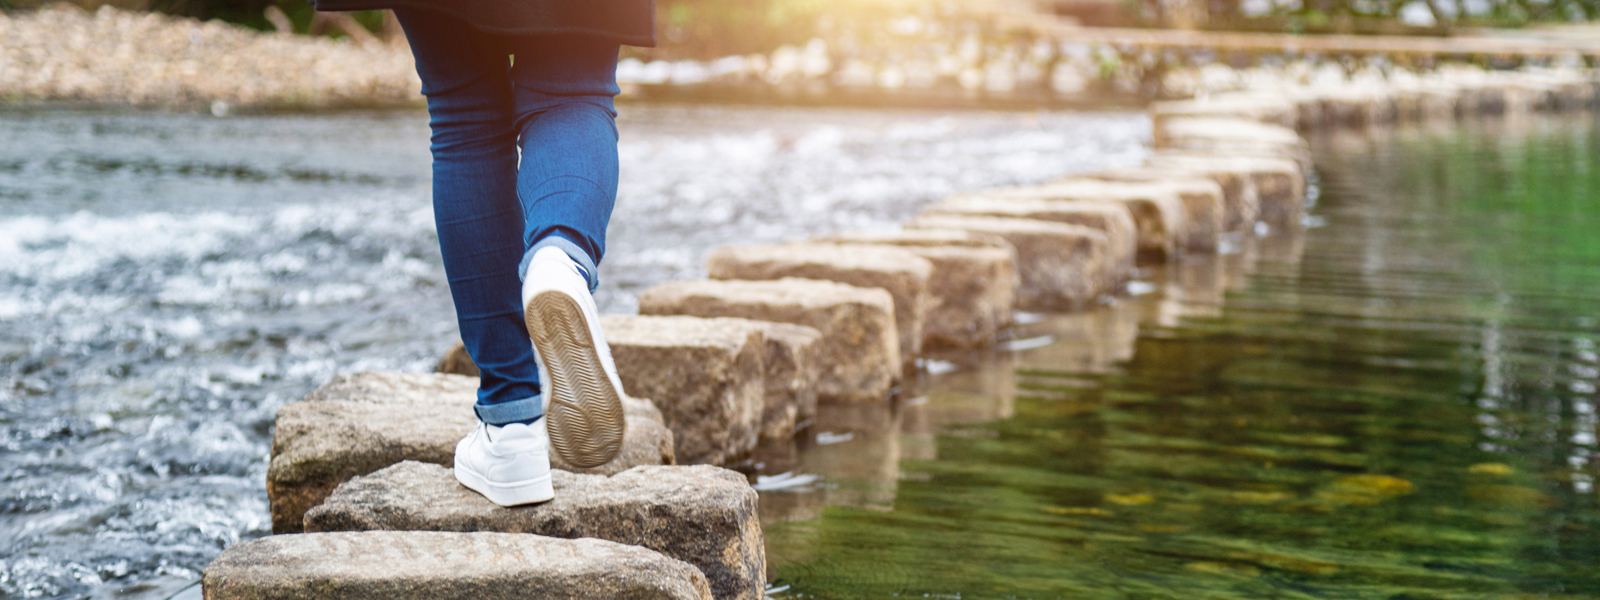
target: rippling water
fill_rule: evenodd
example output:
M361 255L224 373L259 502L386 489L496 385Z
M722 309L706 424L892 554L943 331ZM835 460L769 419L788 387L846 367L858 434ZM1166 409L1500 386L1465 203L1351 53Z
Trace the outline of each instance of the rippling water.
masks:
M765 478L762 485L769 558L779 595L804 598L1600 598L1600 517L1594 483L1600 348L1600 129L1588 118L1526 120L1323 137L1314 141L1321 188L1305 232L1261 239L1244 253L1196 260L1141 275L1155 291L1084 314L1028 318L1005 353L952 359L953 371L928 378L923 393L870 421L833 410L819 418L819 435L800 455L797 475Z
M269 532L264 482L272 413L337 373L376 369L428 370L456 333L429 210L425 118L418 113L238 117L44 112L0 115L0 280L0 598L160 598L188 582L227 544ZM846 228L892 226L927 201L955 191L1024 182L1140 160L1148 122L1138 114L988 113L625 106L620 124L623 179L599 296L603 311L632 312L632 292L662 280L700 275L704 252L721 243L785 239Z

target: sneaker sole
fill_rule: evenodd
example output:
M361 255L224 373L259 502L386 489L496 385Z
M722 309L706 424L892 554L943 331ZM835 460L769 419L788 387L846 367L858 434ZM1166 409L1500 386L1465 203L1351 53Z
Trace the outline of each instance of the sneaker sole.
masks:
M462 485L478 493L497 505L504 507L542 503L554 499L553 480L548 476L540 480L507 484L497 484L489 482L485 477L457 462L454 469L455 476Z
M588 323L582 309L573 298L559 291L544 291L532 298L525 309L525 321L531 340L545 364L548 380L543 387L549 401L546 414L552 450L566 463L577 468L597 467L611 461L620 452L625 430L625 421L620 395L604 372Z

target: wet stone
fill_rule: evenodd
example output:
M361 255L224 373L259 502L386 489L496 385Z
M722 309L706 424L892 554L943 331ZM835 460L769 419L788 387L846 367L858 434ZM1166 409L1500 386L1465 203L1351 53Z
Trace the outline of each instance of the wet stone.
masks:
M801 424L815 416L817 402L817 381L820 375L822 334L814 328L793 324L728 318L729 321L741 321L761 330L765 343L766 352L763 358L764 404L760 436L762 440L781 441L790 439Z
M895 307L895 319L902 361L908 365L920 354L922 338L921 328L929 306L928 281L932 274L932 264L905 249L885 246L844 246L824 244L756 244L720 247L706 259L710 279L731 280L766 280L797 278L833 281L859 287L884 289L892 295Z
M1116 266L1107 236L1103 233L1083 226L1036 220L975 216L924 215L915 218L907 226L913 229L955 229L1003 237L1016 249L1019 280L1017 307L1026 310L1069 310L1082 307L1102 294L1116 291L1103 289L1103 283L1112 277L1107 273Z
M238 543L225 550L202 574L203 595L208 600L508 600L525 598L591 600L623 598L661 600L710 600L713 596L705 576L692 565L645 548L596 539L570 539L501 533L411 532L371 531L272 536Z
M610 477L553 472L555 499L542 504L503 508L458 484L451 470L435 464L404 462L343 484L325 503L306 514L307 532L362 531L485 531L532 534L561 538L593 538L647 548L695 566L706 576L716 599L759 600L764 591L765 561L763 538L757 512L757 495L742 474L711 466L672 466L638 467Z
M993 345L1000 328L1010 323L1018 283L1015 267L1015 250L1001 238L956 230L910 230L893 232L851 232L818 239L816 243L834 243L850 245L886 245L900 247L929 261L933 268L929 283L930 305L922 326L924 347L941 348L973 348Z
M641 315L689 315L701 317L730 317L804 325L821 333L817 349L819 359L816 392L820 401L849 402L877 402L885 400L900 371L901 362L895 325L893 300L887 291L877 288L862 288L833 282L793 278L768 281L737 281L703 280L666 282L647 289L637 297Z
M728 464L749 454L758 443L764 411L764 368L765 340L761 331L746 324L687 316L641 316L605 315L600 318L625 391L653 397L676 441L675 457L680 464Z
M1258 219L1276 227L1298 227L1304 211L1305 177L1298 164L1290 159L1265 156L1249 156L1180 152L1158 152L1149 159L1148 164L1152 168L1180 170L1211 175L1226 173L1233 177L1244 176L1249 178L1259 203Z
M372 372L338 376L302 400L282 406L276 415L267 486L274 533L300 532L304 512L320 503L338 484L406 460L452 465L455 444L478 424L471 405L476 401L477 379L457 375ZM639 465L674 464L673 433L664 425L661 412L648 400L625 398L627 431L622 450L614 461L591 469L575 469L552 457L555 468L576 472L614 474Z
M1112 267L1104 272L1108 279L1099 283L1102 290L1119 290L1132 275L1136 266L1137 242L1137 229L1127 207L1116 204L1031 198L1019 195L996 197L978 193L953 197L940 201L923 211L924 215L982 216L1029 219L1078 225L1097 230L1106 235L1110 247Z
M1165 188L1176 194L1184 206L1186 215L1186 252L1211 253L1215 252L1225 230L1226 208L1226 194L1222 186L1214 180L1196 175L1188 175L1139 167L1123 167L1060 180L1089 179L1149 184Z

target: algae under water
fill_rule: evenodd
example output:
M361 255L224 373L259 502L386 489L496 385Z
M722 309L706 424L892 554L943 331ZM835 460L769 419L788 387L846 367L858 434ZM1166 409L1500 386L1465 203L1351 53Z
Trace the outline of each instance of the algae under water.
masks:
M1600 327L1600 130L1587 116L1324 134L1313 139L1319 183L1305 231L1277 233L1215 258L1193 259L1140 275L1154 290L1081 315L1027 315L1009 348L991 356L950 358L898 407L864 419L859 408L825 410L791 468L808 476L766 477L760 485L775 595L799 598L1373 598L1600 597L1600 513L1594 488Z

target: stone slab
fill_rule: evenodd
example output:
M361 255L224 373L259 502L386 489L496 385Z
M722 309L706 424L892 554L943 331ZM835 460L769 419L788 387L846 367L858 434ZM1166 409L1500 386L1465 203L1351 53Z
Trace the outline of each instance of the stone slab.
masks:
M991 189L981 193L985 197L1106 203L1125 207L1135 224L1138 262L1161 263L1175 257L1180 250L1187 245L1187 217L1182 200L1169 189L1149 184L1083 179L1074 179L1042 185Z
M1291 128L1235 118L1176 118L1162 121L1154 131L1153 148L1160 150L1191 150L1213 152L1265 153L1295 160L1304 171L1310 167L1310 153L1308 144Z
M1126 206L1117 203L1085 202L1036 198L1021 195L989 196L982 192L951 197L937 202L923 211L923 215L981 216L1029 219L1078 225L1099 231L1106 235L1110 247L1112 267L1103 272L1108 278L1099 284L1102 290L1119 290L1131 278L1136 267L1136 257L1138 250L1138 234L1136 226Z
M1075 179L1091 179L1149 184L1163 187L1175 193L1183 203L1186 215L1186 252L1214 253L1226 230L1227 195L1222 186L1212 179L1197 175L1189 175L1138 167L1124 167L1105 170L1081 176L1076 176L1058 181L1069 181Z
M274 533L298 533L305 511L317 505L340 483L408 459L452 466L455 444L478 424L471 407L476 400L477 379L457 375L372 372L338 376L300 401L284 405L276 414L267 486ZM612 475L638 465L674 464L674 440L659 410L648 400L625 398L627 429L622 450L614 461L591 469L574 469L553 458L556 469Z
M710 279L733 280L768 280L795 278L833 281L859 287L884 289L890 293L895 303L895 317L902 361L909 366L920 353L922 338L921 328L929 306L928 283L933 267L928 261L904 249L885 246L845 246L822 244L791 243L726 246L713 251L706 261Z
M1017 267L1020 283L1017 295L1017 307L1026 310L1070 310L1083 307L1102 294L1117 291L1103 289L1103 282L1109 280L1108 270L1115 268L1109 241L1104 233L1083 226L1037 220L976 216L923 215L915 218L907 226L912 229L953 229L1000 236L1013 245L1017 253Z
M500 533L410 532L379 531L272 536L238 543L228 548L204 570L201 582L206 600L507 600L531 598L574 600L631 599L648 600L709 600L713 597L706 578L694 566L642 547L595 539L569 539Z
M600 318L625 391L653 397L676 441L675 456L681 464L730 464L751 452L759 440L764 408L764 370L765 340L760 331L744 324L687 316L646 316L604 315Z
M929 283L930 306L922 326L924 347L947 348L977 348L994 344L999 329L1010 323L1018 283L1015 266L1015 249L1001 238L954 230L904 230L891 232L849 232L816 239L818 243L891 245L903 248L929 261L934 266Z
M1251 156L1181 152L1157 152L1150 157L1147 164L1152 168L1181 170L1212 175L1224 173L1247 176L1255 190L1259 205L1258 219L1278 228L1299 227L1304 211L1305 177L1298 164L1293 160L1266 156Z
M306 532L393 530L398 531L486 531L533 534L567 539L594 538L647 548L698 567L709 581L712 592L719 599L760 600L765 586L765 553L757 509L758 497L743 475L709 465L638 467L610 477L553 472L555 496L549 503L503 508L458 484L451 470L429 463L404 462L342 484L326 502L306 515Z
M1214 94L1203 100L1185 100L1156 102L1151 104L1148 110L1156 129L1160 129L1164 121L1177 118L1216 117L1238 118L1287 127L1295 127L1297 118L1296 106L1293 101L1282 96L1254 93L1225 93Z
M895 324L893 299L887 291L877 288L862 288L834 282L793 278L768 281L695 280L667 282L652 287L637 296L641 315L689 315L703 317L732 317L810 326L821 334L817 351L819 358L816 392L820 401L851 402L880 402L886 399L900 372L901 360Z

